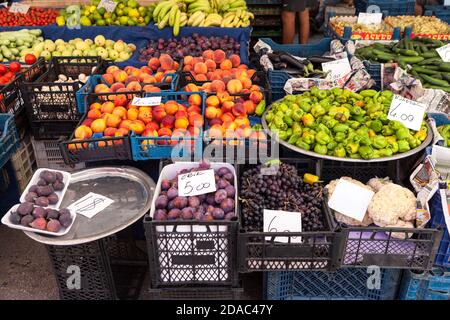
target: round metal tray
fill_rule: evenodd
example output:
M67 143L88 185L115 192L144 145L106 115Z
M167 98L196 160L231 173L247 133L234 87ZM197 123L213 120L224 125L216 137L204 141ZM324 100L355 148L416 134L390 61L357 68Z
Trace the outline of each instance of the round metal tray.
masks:
M356 159L344 157L338 157L326 155L321 155L315 152L306 150L290 144L283 140L279 139L277 135L272 133L267 124L265 117L267 113L272 107L272 103L265 111L262 117L262 125L267 134L273 139L279 143L283 146L291 150L308 156L329 160L339 161L346 162L363 162L361 163L378 162L393 161L408 157L417 153L427 147L432 141L433 137L433 133L431 128L428 123L426 123L427 129L427 136L420 146L406 152L396 154L390 157L386 157L370 159L367 160L363 159ZM278 102L284 99L281 99L274 102Z

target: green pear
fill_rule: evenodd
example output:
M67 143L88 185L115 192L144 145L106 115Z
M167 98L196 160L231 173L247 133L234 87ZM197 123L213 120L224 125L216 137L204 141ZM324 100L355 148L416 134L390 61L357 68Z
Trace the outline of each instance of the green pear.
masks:
M119 58L119 53L116 51L112 49L108 49L108 54L110 59L113 60L117 60L115 59Z

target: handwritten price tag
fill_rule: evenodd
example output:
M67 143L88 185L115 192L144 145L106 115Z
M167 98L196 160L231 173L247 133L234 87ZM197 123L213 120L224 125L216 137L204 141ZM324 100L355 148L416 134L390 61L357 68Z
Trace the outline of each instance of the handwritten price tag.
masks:
M118 3L111 0L101 0L97 7L98 9L100 8L104 8L106 11L111 13L114 12L115 9Z
M364 24L366 25L371 24L380 24L382 19L382 13L370 13L360 12L358 16L357 24Z
M448 44L436 49L436 50L444 62L450 62L450 44Z
M216 187L214 169L205 170L187 173L178 176L178 192L180 196L192 196L204 194L216 191Z
M138 97L134 97L132 101L132 105L137 106L156 106L161 104L161 101L162 97L160 96L156 96L154 97L148 97L142 98Z
M72 204L67 208L71 211L78 213L76 214L81 214L89 218L91 218L103 210L115 201L102 195L90 192L88 194Z
M30 7L30 5L13 2L15 3L12 3L10 8L9 11L9 12L14 13L18 13L27 14L28 11Z
M264 209L263 216L263 232L301 232L302 228L301 213L297 212L290 212L279 210L272 210ZM290 242L293 243L301 243L302 241L301 237L290 237ZM280 242L287 243L289 242L289 237L277 237L276 240ZM271 237L266 237L266 240L270 240Z
M425 111L426 111L426 105L421 103L404 98L398 95L394 95L394 97L391 103L388 115L388 120L396 120L402 123L408 128L416 131L420 129Z
M340 59L333 61L322 63L322 70L325 72L329 72L327 79L332 80L334 81L346 76L350 73L351 73L351 67L348 58L342 58L344 59Z

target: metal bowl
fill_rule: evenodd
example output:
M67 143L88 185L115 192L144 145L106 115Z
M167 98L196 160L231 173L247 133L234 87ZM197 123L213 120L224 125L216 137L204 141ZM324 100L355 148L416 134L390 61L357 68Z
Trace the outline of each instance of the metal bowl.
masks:
M392 161L397 160L411 156L426 148L432 141L433 137L433 133L431 128L427 121L426 123L427 129L427 136L420 146L406 152L396 154L390 157L386 157L370 159L362 159L344 158L326 155L321 155L315 152L306 150L290 144L285 141L278 138L278 135L272 133L267 124L265 117L267 113L272 107L272 103L265 111L262 117L262 125L267 134L273 139L285 147L293 151L309 156L323 159L346 162L363 162L361 163L377 162ZM282 101L282 99L275 101L276 102Z

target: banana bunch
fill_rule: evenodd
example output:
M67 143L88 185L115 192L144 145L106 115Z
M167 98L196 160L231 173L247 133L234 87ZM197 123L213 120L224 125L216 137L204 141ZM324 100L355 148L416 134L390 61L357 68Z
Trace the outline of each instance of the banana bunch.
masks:
M238 10L239 9L246 11L247 11L247 8L245 0L217 0L218 4L218 8L219 12L223 13L234 12Z
M173 27L173 32L174 36L178 36L181 27L187 24L188 17L185 12L181 12L186 10L186 4L177 2L176 0L161 1L155 8L153 12L153 18L157 25L160 30L167 26Z
M222 21L220 25L220 27L228 27L233 28L246 27L250 26L250 19L254 19L254 17L253 13L247 11L246 9L238 8L239 9L235 10L229 12L224 15Z
M187 13L189 14L193 14L200 11L205 13L209 13L213 11L212 10L211 5L209 0L197 0L193 2L188 4Z

